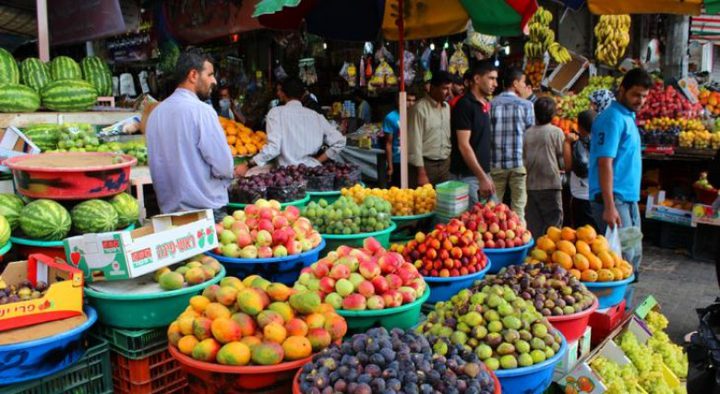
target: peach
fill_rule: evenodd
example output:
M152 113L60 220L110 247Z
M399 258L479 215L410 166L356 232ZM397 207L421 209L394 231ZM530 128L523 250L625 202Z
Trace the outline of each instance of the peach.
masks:
M348 310L366 310L366 301L365 297L359 294L355 293L346 297L343 301L343 309Z
M371 280L381 274L381 269L379 265L375 262L371 261L365 261L359 264L359 271L362 276L367 279Z
M336 282L333 278L327 277L322 277L319 281L319 289L322 291L326 293L330 293L334 291L335 291L335 286Z
M373 284L368 280L364 280L366 281L361 282L357 288L357 291L363 296L367 298L374 295L375 294L375 290Z
M339 264L335 264L330 271L330 277L336 280L349 278L350 274L350 269L345 265Z
M367 299L367 308L371 310L377 310L384 309L385 305L383 297L378 295L373 295Z
M369 237L364 240L363 245L364 248L369 251L369 253L374 255L380 251L384 250L382 244L373 237Z
M403 284L404 283L401 277L395 274L389 274L385 277L388 283L388 288L391 289L395 290L400 288Z
M383 299L385 303L385 308L389 308L401 306L403 301L403 296L396 290L392 289L387 291L383 294Z
M386 278L382 276L377 276L379 277L374 278L371 283L373 284L375 294L382 294L388 290L389 288L388 282L387 282Z

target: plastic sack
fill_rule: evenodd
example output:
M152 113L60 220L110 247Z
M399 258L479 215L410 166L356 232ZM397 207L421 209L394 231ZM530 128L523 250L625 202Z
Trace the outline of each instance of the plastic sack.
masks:
M690 344L687 348L689 367L687 382L688 392L695 393L720 394L720 335L716 334L720 331L720 298L713 303L704 308L697 309L699 324L697 332L691 336Z
M454 44L455 50L451 56L449 61L448 72L452 74L456 74L461 76L468 70L469 66L469 62L468 58L464 52L462 47L462 43Z
M270 199L276 200L282 203L287 202L299 200L305 198L306 194L306 186L305 182L296 182L288 186L269 186L267 189L267 198Z
M622 248L619 234L620 230L618 226L606 226L605 238L607 239L610 249L619 255L622 255Z
M618 229L618 238L620 242L622 254L623 258L632 264L633 264L636 269L639 264L640 259L642 255L642 243L643 235L641 229L638 227L626 227Z

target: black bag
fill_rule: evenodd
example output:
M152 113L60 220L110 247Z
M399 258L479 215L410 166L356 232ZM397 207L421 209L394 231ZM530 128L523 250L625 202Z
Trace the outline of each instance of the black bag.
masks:
M572 170L578 178L584 178L588 177L589 169L589 140L586 138L581 138L573 144L572 151Z
M689 365L687 384L688 393L720 394L720 297L714 303L705 308L697 309L700 322L697 332L691 338L691 342L687 349Z

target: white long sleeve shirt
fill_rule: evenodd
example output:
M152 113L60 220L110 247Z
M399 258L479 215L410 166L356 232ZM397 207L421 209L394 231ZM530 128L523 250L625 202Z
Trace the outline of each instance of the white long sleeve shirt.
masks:
M323 144L329 145L325 153L331 159L336 159L346 143L346 138L321 115L314 111L306 108L297 100L292 100L282 106L276 107L270 110L267 116L267 143L259 153L255 156L254 161L259 165L264 165L277 157L280 166L304 164L308 166L316 166L320 164L315 158Z

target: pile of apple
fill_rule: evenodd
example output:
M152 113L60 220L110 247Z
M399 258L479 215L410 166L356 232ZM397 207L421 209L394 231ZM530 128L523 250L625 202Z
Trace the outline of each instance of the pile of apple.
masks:
M426 292L426 283L414 265L406 262L401 254L385 250L375 238L371 237L364 240L363 248L354 248L343 245L309 267L304 268L294 288L299 291L309 290L318 292L324 302L339 310L377 310L396 307L413 302Z
M478 241L479 247L491 249L498 248L509 248L521 246L529 243L533 239L530 231L526 229L518 215L505 204L490 201L484 204L478 203L459 217L469 231L476 231L482 234L482 241Z
M323 241L320 234L315 230L308 219L300 216L298 207L290 206L281 211L279 201L259 199L255 204L247 205L244 209L236 211L230 216L225 217L221 223L216 225L216 229L221 246L214 252L227 257L250 259L260 258L283 257L300 254L315 248Z
M646 120L661 117L668 117L672 119L680 118L693 119L697 118L702 114L703 108L702 104L698 103L693 104L674 88L669 85L665 86L662 82L656 82L650 90L645 104L638 113L637 118L640 120Z
M393 245L394 250L402 253L406 261L412 263L423 276L440 277L451 277L469 275L483 270L487 264L487 258L482 249L483 241L483 234L467 229L463 222L453 218L448 224L438 224L434 230L426 234L422 233L417 233L414 240L410 240L405 246Z

